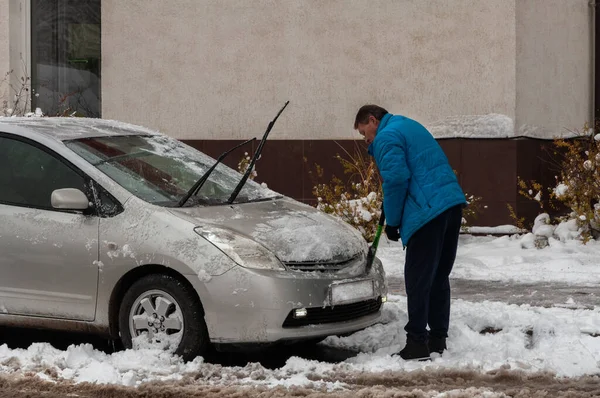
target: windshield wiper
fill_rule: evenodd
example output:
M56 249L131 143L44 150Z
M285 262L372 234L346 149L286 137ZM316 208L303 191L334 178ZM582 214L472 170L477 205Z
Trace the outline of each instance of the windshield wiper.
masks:
M232 148L221 154L217 160L210 169L207 170L178 203L178 207L182 207L188 201L190 197L197 193L213 171L217 166L229 153L238 148L248 143L256 140L256 138L252 138Z
M229 205L233 202L239 193L246 182L248 178L254 167L254 165L261 152L268 135L276 121L280 115L290 102L288 100L274 118L269 124L258 147L254 154L254 155L249 164L245 173L228 200Z

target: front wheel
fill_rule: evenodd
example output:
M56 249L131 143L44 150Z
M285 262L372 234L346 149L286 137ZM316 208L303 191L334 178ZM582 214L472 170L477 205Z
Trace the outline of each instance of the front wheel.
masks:
M135 282L126 293L121 304L119 314L119 328L121 339L125 348L140 348L147 347L164 349L179 355L186 361L205 354L210 346L209 336L201 307L197 297L192 289L175 278L165 274L152 274L144 277Z

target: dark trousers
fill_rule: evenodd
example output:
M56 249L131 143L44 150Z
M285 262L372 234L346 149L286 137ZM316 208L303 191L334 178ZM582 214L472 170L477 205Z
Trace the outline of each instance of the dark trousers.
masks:
M409 321L405 327L408 336L414 340L425 342L429 336L446 339L449 325L450 309L450 292L449 275L452 269L456 255L458 240L462 218L462 206L458 205L447 210L419 229L410 239L407 246L406 260L404 272ZM430 329L428 334L427 325Z

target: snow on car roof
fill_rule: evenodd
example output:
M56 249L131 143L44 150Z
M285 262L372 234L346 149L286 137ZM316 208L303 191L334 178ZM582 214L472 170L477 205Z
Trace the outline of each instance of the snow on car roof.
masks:
M10 125L18 128L13 132L19 133L25 131L42 134L51 138L61 141L84 138L104 136L125 135L152 135L161 134L157 131L140 126L113 120L93 118L65 117L0 117L0 127L3 125Z

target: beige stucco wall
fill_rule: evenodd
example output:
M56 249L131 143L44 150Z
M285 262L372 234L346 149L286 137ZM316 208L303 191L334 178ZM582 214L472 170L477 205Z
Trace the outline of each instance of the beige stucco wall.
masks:
M515 126L518 132L536 132L548 137L566 132L566 129L581 129L586 122L592 121L591 96L591 41L589 0L516 0L517 61L516 90L516 121Z
M395 113L403 113L429 124L447 116L498 113L514 118L516 74L515 1L497 0L352 0L252 0L127 0L102 0L102 117L124 120L154 127L178 138L219 139L243 138L261 135L269 121L286 100L292 101L270 136L274 139L357 138L352 128L355 111L366 102L379 103Z
M20 90L24 83L29 84L27 79L30 75L29 54L30 50L29 37L30 22L29 21L29 0L0 0L0 109L2 109L4 99L9 101L7 106L14 110L15 104L15 90ZM22 96L19 107L18 105L19 113L25 110L29 110L27 92Z
M0 0L0 109L1 109L3 101L6 95L7 83L3 82L5 75L10 70L9 51L9 4L8 0Z

